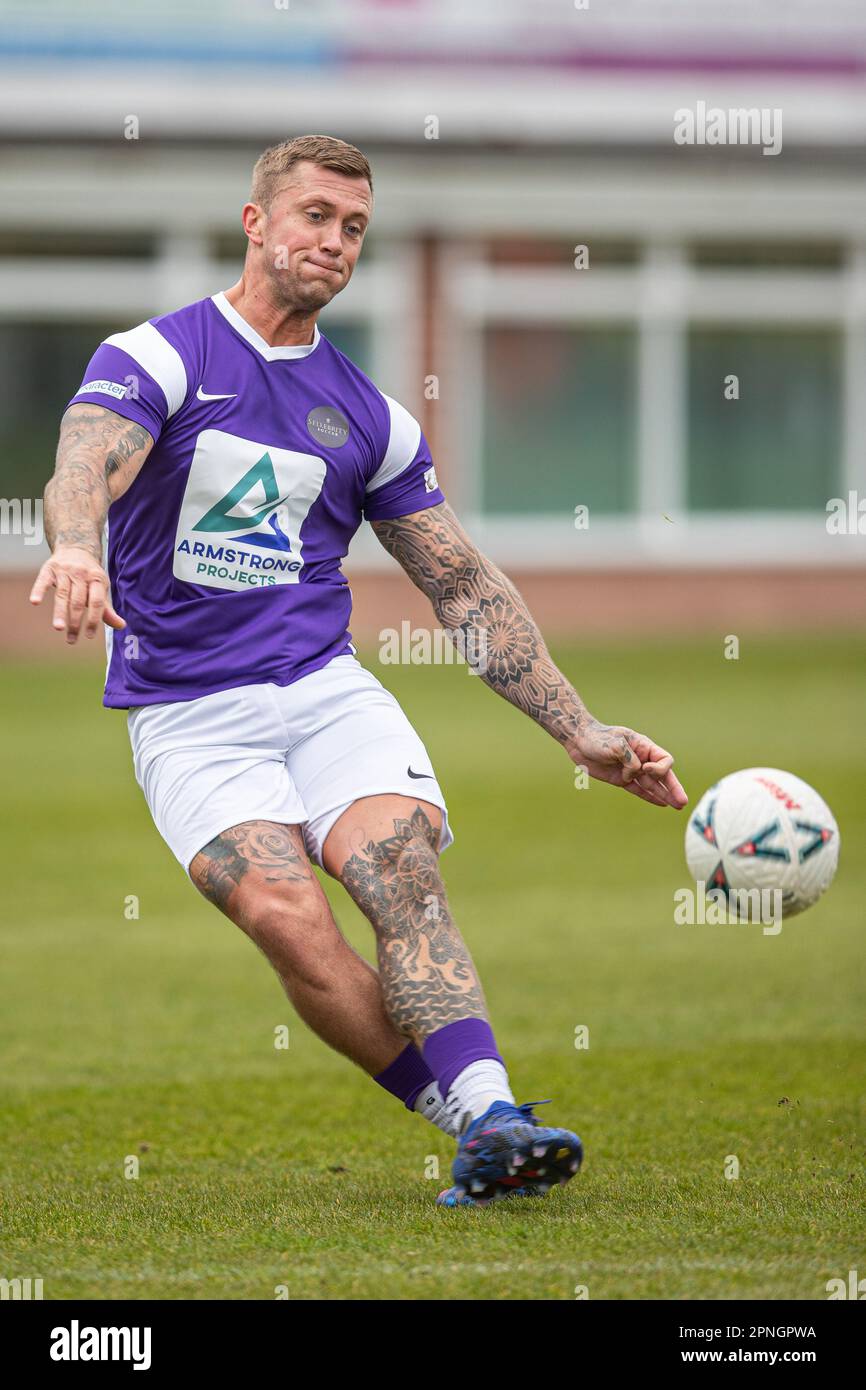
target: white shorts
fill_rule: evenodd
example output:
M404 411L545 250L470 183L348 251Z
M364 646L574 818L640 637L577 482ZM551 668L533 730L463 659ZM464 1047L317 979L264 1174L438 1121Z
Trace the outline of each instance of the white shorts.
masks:
M445 802L426 749L395 698L353 655L345 654L288 686L267 683L241 686L188 701L142 706L129 710L128 722L136 776L158 829L187 872L195 855L222 831L249 820L302 825L307 855L320 867L323 843L337 818L355 799L381 793L401 793L439 806L443 813L439 852L453 843Z

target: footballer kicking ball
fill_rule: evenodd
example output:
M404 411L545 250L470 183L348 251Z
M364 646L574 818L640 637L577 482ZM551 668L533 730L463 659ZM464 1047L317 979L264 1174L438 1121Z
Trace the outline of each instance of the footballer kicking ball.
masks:
M754 890L776 892L782 917L791 917L812 906L830 885L837 867L840 844L838 827L826 802L810 785L792 774L773 768L748 768L725 776L705 793L690 816L686 830L685 847L688 866L696 881L705 885L705 893L735 904Z

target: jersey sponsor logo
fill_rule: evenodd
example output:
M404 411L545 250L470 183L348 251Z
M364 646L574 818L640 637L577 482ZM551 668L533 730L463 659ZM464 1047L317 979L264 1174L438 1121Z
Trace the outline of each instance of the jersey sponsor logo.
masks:
M198 435L179 517L174 552L173 574L180 580L202 586L235 591L299 582L304 561L300 530L323 485L328 465L318 456L280 448L212 429Z
M424 479L425 491L431 492L437 489L438 485L435 469L435 467L431 467L424 472Z
M312 409L308 414L306 424L308 431L317 442L333 448L343 447L349 437L349 425L345 416L332 406L320 406Z
M105 380L93 380L83 385L76 394L91 393L99 393L108 395L118 399L126 398L128 391L127 385Z
M216 394L205 393L200 384L196 393L196 397L199 401L206 402L234 398L236 398L238 393Z

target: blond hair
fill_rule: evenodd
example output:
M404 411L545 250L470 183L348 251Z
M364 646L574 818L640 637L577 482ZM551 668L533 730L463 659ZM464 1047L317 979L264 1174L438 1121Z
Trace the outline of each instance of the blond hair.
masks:
M268 211L280 183L296 164L302 161L308 161L349 176L366 178L372 191L372 175L368 160L359 149L337 138L325 135L305 135L271 146L263 152L256 162L252 176L251 201Z

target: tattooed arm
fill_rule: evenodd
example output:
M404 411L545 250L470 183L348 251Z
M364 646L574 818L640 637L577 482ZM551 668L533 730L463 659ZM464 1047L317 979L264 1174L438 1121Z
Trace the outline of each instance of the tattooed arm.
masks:
M54 474L44 492L44 516L46 539L53 552L39 572L29 600L38 605L49 588L55 588L53 629L66 632L67 642L76 642L83 618L86 637L94 636L101 619L114 629L126 626L108 600L109 580L102 566L102 534L109 506L128 489L142 467L154 442L149 432L140 425L102 407L81 403L72 405L63 416Z
M439 621L451 633L462 633L466 652L480 655L475 669L488 686L530 716L565 748L574 763L586 767L589 775L617 785L654 804L682 808L688 798L672 771L673 757L647 737L625 727L604 725L590 715L578 694L553 661L521 595L507 577L476 548L448 506L447 502L410 515L370 523L383 546L399 562L412 581L430 600Z

